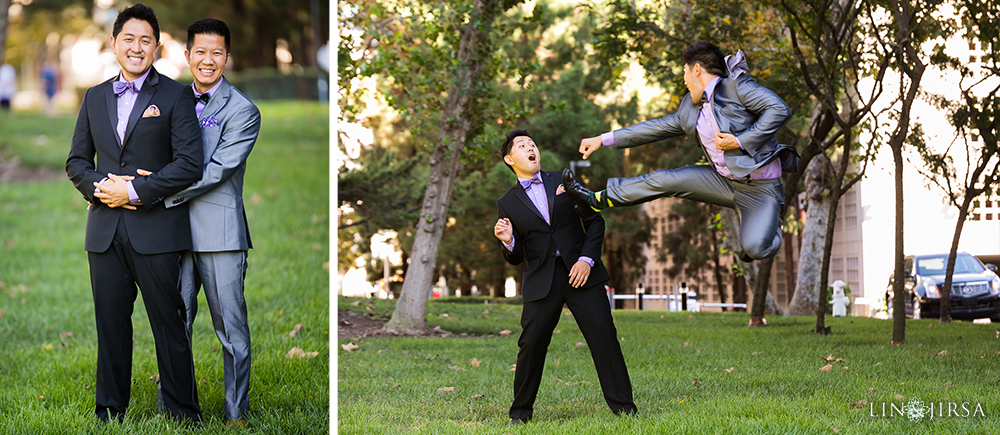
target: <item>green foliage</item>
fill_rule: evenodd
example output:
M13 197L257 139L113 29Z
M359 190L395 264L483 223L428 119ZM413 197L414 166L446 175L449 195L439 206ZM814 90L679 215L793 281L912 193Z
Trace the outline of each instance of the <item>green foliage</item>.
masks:
M995 367L995 327L958 322L941 326L934 320L914 320L908 347L895 347L884 342L889 320L852 317L827 319L833 334L821 337L810 330L813 318L793 316L769 319L769 328L746 328L747 313L670 313L662 311L615 310L614 316L639 412L635 418L615 417L605 404L588 347L572 315L566 309L553 334L532 421L524 428L507 428L518 339L521 307L515 305L432 303L428 306L428 326L477 336L448 338L339 338L338 345L353 343L359 347L349 352L338 347L338 432L345 434L378 433L455 434L492 433L574 434L585 433L729 433L752 434L795 433L813 434L842 433L995 433L1000 427L990 410L1000 399L997 389L983 387L999 380ZM979 402L987 416L974 418L937 418L914 423L902 416L880 417L882 403L899 405L913 397L928 402ZM392 311L392 301L363 301L361 306L352 306L349 299L339 298L338 309L364 312L370 302L378 313ZM819 369L831 363L829 372Z
M0 434L75 433L185 433L230 434L224 420L222 356L202 294L200 314L194 324L194 354L199 396L204 414L204 429L184 429L157 414L156 385L148 379L157 373L153 339L143 304L138 299L132 317L134 336L132 399L126 423L98 430L93 412L97 346L87 258L83 245L87 205L61 172L55 178L38 181L8 181L0 185L0 326ZM247 213L255 248L250 251L245 293L253 339L253 374L251 392L250 430L256 433L280 434L295 433L324 434L328 433L329 272L325 267L329 252L328 189L328 106L295 102L261 104L262 126L258 142L249 158L245 190ZM3 123L4 137L29 138L38 133L37 125L72 125L76 117L54 118L19 113L17 123ZM307 359L285 358L293 346L319 356ZM298 323L305 327L294 337L287 335ZM32 146L18 143L10 149L32 151ZM52 127L50 135L63 134Z

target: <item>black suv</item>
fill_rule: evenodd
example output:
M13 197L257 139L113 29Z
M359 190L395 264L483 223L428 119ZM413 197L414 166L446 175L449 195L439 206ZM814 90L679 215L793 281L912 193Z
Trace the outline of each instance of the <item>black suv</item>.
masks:
M985 265L977 258L965 252L957 253L950 298L950 312L952 318L969 320L989 317L993 323L1000 322L1000 279L993 264ZM939 317L941 290L945 277L948 254L907 256L905 260L906 278L904 286L907 293L906 302L906 314L914 319ZM891 275L885 299L890 318L892 317L893 277Z

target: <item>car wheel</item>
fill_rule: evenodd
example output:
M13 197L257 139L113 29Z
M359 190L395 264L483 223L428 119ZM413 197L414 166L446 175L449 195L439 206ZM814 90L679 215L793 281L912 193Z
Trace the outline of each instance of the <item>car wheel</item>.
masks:
M915 298L911 299L912 311L912 319L922 319L922 312L921 303Z

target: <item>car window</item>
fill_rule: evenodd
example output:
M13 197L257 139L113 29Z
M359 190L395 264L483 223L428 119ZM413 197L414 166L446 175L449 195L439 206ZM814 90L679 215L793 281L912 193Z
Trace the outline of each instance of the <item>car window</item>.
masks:
M944 275L947 262L947 255L922 257L916 259L917 269L917 274L922 275ZM957 255L954 274L979 273L983 271L981 263L973 257L967 254L965 255Z

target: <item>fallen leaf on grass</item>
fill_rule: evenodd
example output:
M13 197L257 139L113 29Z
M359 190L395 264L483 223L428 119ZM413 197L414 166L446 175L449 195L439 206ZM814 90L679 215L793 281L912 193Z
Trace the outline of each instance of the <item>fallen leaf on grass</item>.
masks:
M356 302L352 302L351 305L356 306L360 306L362 303L362 301L354 301Z
M403 384L398 383L396 384L395 384L390 388L395 389L401 386Z
M287 334L292 337L298 336L297 335L303 328L302 324L296 324L291 332Z
M867 406L868 402L865 400L859 400L857 401L849 403L851 407L856 408L863 408Z
M881 362L878 362L874 365L877 366L878 366L882 364Z
M723 370L727 373L731 373L733 372L735 368L733 367L728 368L730 369L725 369Z
M440 314L440 317L448 318L449 316L449 314L445 313L444 314Z
M832 428L832 429L834 433L835 434L839 434L841 431L841 429L837 428L833 427L835 428Z
M996 330L995 332L996 334L995 338L1000 338L1000 330ZM0 310L0 318L2 318L2 310Z
M481 363L480 362L478 359L474 358L473 357L469 364L473 367L479 367Z
M149 377L149 381L153 383L159 383L160 379L159 374L157 374Z
M3 310L1 308L0 311L0 318L1 320L4 316L5 315Z
M484 397L484 394L476 394L472 396L469 398L472 400L478 399Z
M75 333L71 332L63 332L59 335L61 339L64 339L70 337L74 337L75 335Z
M425 359L428 360L433 360L437 358L439 356L436 354L429 356Z
M341 346L344 351L352 351L359 348L359 346L358 346L352 342L350 342L350 343L342 345ZM296 349L300 351L302 350L298 348L293 348L289 353L290 356Z
M821 371L829 371L834 367L830 364L827 364L819 369Z
M947 388L953 386L954 384L949 381L947 383L946 381L945 387Z
M435 390L439 393L447 392L451 392L455 391L455 387L442 387Z
M295 347L290 350L286 355L286 358L292 358L296 357L301 358L310 358L318 356L319 352L305 352L303 349ZM342 345L342 348L348 346L348 345ZM349 342L349 346L354 344ZM353 348L358 348L355 344Z
M939 352L938 351L937 355L942 356L944 356L948 354L948 352L947 350L943 350Z
M448 367L457 371L464 371L467 370L459 366L449 364Z
M46 343L42 345L43 349L48 350L52 350L53 347L52 344L48 343Z
M557 330L553 331L553 334L560 334L561 332L561 330Z
M845 370L849 370L849 367L848 366L844 366L843 369Z
M513 364L510 370L508 371L516 371L516 364Z
M895 394L895 396L894 396L897 401L904 401L905 399L905 397L903 395L899 394Z
M686 341L682 343L682 347L684 348L692 346L691 345L691 343Z
M586 346L586 344L582 342L576 342L575 345L577 348Z
M370 306L366 306L365 309L366 311L373 312L375 311L375 309L374 307L369 305Z
M504 329L498 334L501 336L507 336L511 335L512 332L510 330Z
M696 378L692 381L692 385L697 386L703 385L701 384L703 383Z

